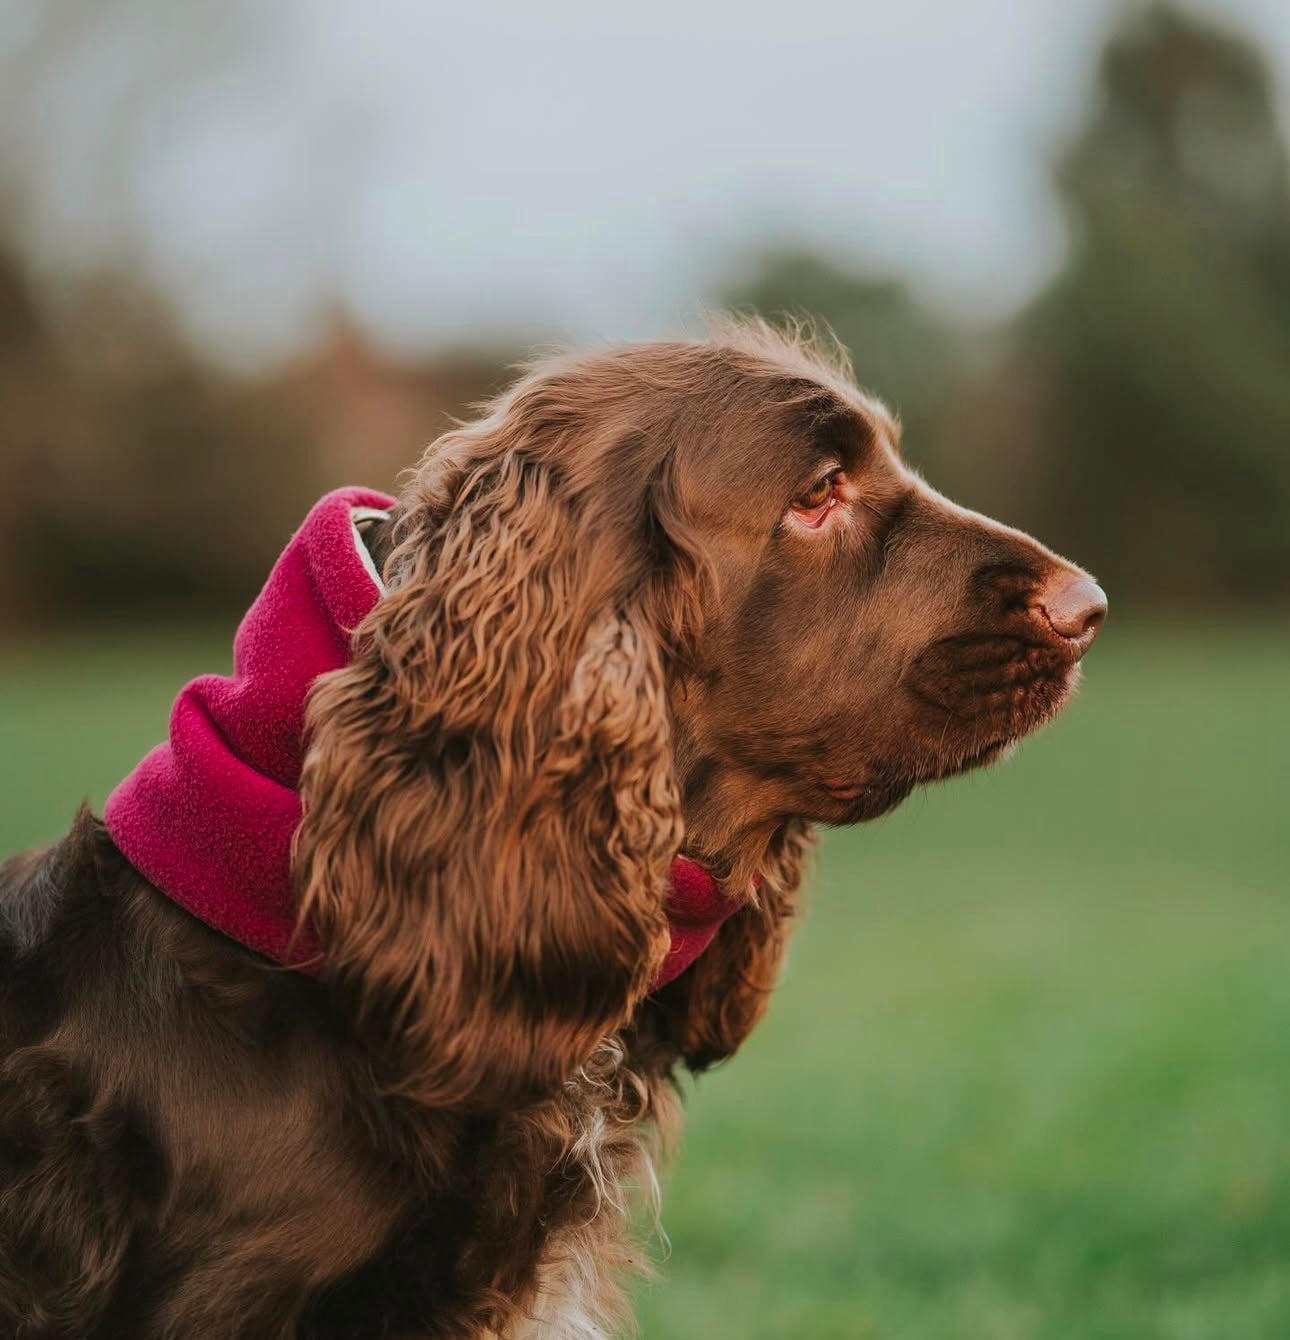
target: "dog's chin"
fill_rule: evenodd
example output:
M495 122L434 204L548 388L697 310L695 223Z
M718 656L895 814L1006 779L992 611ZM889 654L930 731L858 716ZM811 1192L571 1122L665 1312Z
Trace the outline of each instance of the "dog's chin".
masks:
M882 817L896 808L920 785L946 780L972 770L990 766L1011 754L1019 742L1016 737L1006 737L958 751L941 748L933 755L923 755L886 763L879 770L881 777L869 782L854 795L841 796L827 793L819 814L815 816L816 821L838 826L854 825Z
M1079 666L1068 659L1041 659L1027 667L1029 673L1023 681L991 685L974 704L972 691L955 682L953 694L942 685L935 701L924 686L912 685L912 709L899 733L904 737L897 751L837 765L830 775L805 778L812 821L843 827L876 819L894 810L920 785L938 782L996 764L1012 754L1024 738L1052 720L1069 701L1079 680Z
M956 729L944 730L939 737L925 737L922 748L915 747L906 755L867 765L865 783L819 785L818 812L811 816L816 821L839 827L877 819L897 808L918 786L944 781L1001 762L1015 752L1023 738L1046 723L1059 711L1062 703L1040 702L1030 712L1013 712L971 723L956 723Z
M920 714L924 719L909 729L910 750L867 766L865 785L824 788L832 807L822 821L837 824L853 824L877 818L897 807L919 785L943 781L998 763L1013 754L1023 739L1051 721L1069 701L1080 675L1076 664L1035 680L1024 691L987 711L965 718L954 713Z
M835 798L825 814L820 815L818 821L836 826L848 826L876 819L892 811L904 801L916 786L916 779L903 779L892 776L867 784L859 794L851 798Z
M976 746L960 755L938 759L927 779L931 781L945 780L973 770L990 766L1010 756L1020 743L1020 737L1009 736Z
M1024 738L1048 724L1071 700L1079 677L1079 665L1068 665L1056 672L1037 679L1005 703L966 719L956 716L942 723L939 735L933 737L930 730L925 738L929 747L914 768L920 781L941 781L977 769L990 766L1010 756Z

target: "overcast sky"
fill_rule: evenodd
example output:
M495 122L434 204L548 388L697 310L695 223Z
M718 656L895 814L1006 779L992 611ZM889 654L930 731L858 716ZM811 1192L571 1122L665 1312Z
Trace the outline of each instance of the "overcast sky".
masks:
M339 295L374 333L394 344L440 346L517 328L564 337L616 337L661 331L692 315L735 255L765 239L803 239L864 265L909 273L928 296L963 310L997 315L1029 294L1061 256L1062 226L1049 192L1046 161L1087 109L1095 54L1116 6L1109 0L656 0L629 5L606 0L493 0L446 5L395 0L283 0L248 4L239 42L209 41L209 54L166 96L134 107L123 164L103 152L119 101L182 39L196 9L170 2L166 29L146 18L147 0L115 0L146 19L95 34L69 77L41 90L32 123L40 136L37 236L51 265L82 265L128 242L181 301L195 330L241 360L281 353L307 336L332 295ZM1283 125L1290 100L1290 0L1209 0L1191 7L1257 34L1278 72ZM2 0L18 18L50 0ZM109 203L123 180L126 208Z

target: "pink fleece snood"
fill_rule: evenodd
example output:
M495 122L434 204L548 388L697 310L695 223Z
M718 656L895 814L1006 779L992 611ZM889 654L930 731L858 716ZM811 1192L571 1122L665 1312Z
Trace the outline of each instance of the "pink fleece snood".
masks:
M316 943L305 926L297 935L290 855L292 838L301 818L300 782L306 696L316 677L348 663L351 632L379 600L381 584L355 523L365 515L390 509L395 500L371 490L346 487L320 499L291 540L236 632L233 674L201 676L182 688L171 713L169 739L152 750L109 796L104 814L107 829L122 852L158 889L208 925L274 961L314 975L321 970ZM677 977L706 949L722 922L740 904L724 895L710 871L679 856L671 866L671 891L666 906L672 930L671 946L654 984L656 989Z

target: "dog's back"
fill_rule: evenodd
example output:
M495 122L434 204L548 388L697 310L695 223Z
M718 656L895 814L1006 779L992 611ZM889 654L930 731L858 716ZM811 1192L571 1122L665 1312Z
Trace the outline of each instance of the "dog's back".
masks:
M378 1323L381 1311L359 1267L385 1272L379 1249L407 1204L407 1169L382 1168L373 1145L352 1138L351 1122L362 1119L362 1098L348 1081L344 1042L333 1035L310 982L260 967L247 954L164 901L121 857L98 821L83 811L66 839L0 866L0 1334L63 1339L344 1334L348 1311Z

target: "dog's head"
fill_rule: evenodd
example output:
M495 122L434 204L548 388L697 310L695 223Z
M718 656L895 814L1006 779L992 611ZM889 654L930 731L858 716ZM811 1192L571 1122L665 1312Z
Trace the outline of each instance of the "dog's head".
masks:
M654 1025L696 1066L732 1051L760 1012L777 966L812 822L851 823L890 810L918 783L990 761L1061 707L1106 608L1090 578L1023 535L952 505L900 461L895 423L837 368L795 341L746 325L705 341L649 344L545 364L526 376L481 419L434 442L404 491L384 567L389 590L357 633L354 661L314 690L297 861L303 912L317 924L333 984L389 1066L389 1082L424 1102L491 1108L549 1093L642 1003L669 940L664 908L669 860L682 848L718 870L741 907L698 963L649 1003Z
M718 579L703 638L699 673L676 711L689 842L715 855L745 854L750 830L766 831L795 815L839 825L870 819L893 808L917 785L992 761L1061 708L1106 612L1105 597L1089 576L1025 535L958 506L939 494L901 460L899 429L881 404L857 392L843 375L787 345L776 360L759 336L711 356L724 372L723 411L680 460L681 493Z

